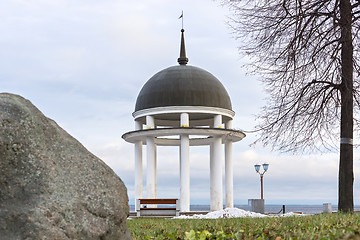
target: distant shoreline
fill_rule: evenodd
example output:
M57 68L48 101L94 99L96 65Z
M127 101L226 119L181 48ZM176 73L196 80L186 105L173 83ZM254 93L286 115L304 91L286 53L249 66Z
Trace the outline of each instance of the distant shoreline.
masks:
M286 213L291 212L301 212L305 214L317 214L323 212L323 205L309 205L291 204L287 204L289 205L285 205L285 211ZM272 204L268 204L270 205L265 205L265 212L268 213L278 213L282 212L282 205ZM207 205L202 205L198 204L200 205L191 205L190 208L191 211L209 211L211 206ZM234 207L242 209L248 211L251 209L248 205L235 205ZM135 209L134 205L129 205L130 211L134 213ZM332 205L332 209L333 211L337 211L337 205ZM355 206L354 209L356 211L360 211L360 206Z

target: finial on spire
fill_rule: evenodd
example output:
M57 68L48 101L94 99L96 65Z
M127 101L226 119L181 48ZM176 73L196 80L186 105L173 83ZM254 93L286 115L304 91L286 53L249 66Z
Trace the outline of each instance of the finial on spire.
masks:
M186 56L185 46L184 33L184 29L181 29L181 41L180 54L180 58L178 58L178 63L181 65L186 65L188 62L188 58Z
M181 17L182 21L182 30L184 28L183 25L183 10L182 13L179 18L180 19Z

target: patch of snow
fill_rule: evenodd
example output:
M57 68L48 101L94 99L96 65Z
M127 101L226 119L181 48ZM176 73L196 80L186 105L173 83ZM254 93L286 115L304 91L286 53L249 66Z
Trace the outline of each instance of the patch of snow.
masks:
M210 212L209 213L205 215L201 214L196 214L192 216L188 216L182 215L178 217L174 217L173 219L211 219L226 218L230 218L255 217L259 217L257 218L266 217L281 217L300 216L304 216L308 214L300 214L291 212L284 214L267 215L248 211L242 209L236 208L226 208L226 209Z
M226 208L226 209L210 212L208 214L204 215L200 214L196 214L192 216L187 216L181 215L183 216L176 217L173 219L208 219L227 218L231 218L250 217L265 217L267 216L263 214L246 211L238 208Z
M287 212L289 213L281 214L274 215L274 217L285 217L300 216L308 216L312 214L305 214L293 212Z

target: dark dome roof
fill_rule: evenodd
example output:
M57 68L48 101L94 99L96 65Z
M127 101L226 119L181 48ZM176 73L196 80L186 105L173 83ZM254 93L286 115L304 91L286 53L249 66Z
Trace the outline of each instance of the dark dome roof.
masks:
M139 94L136 102L135 111L157 107L178 106L201 106L222 108L232 110L232 107L229 95L220 81L210 73L200 68L183 64L167 68L157 73L145 83Z

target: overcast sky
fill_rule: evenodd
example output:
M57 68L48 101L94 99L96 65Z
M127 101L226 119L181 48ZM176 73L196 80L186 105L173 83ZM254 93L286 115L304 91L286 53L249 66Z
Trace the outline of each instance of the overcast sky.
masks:
M130 204L134 202L134 146L120 138L123 134L134 129L132 114L137 96L144 83L158 71L176 64L179 54L181 22L178 18L183 10L186 48L189 64L205 69L217 77L223 84L231 97L233 109L236 113L233 125L236 129L252 130L255 124L255 115L260 112L266 97L257 76L248 76L242 65L248 61L237 52L238 42L232 37L231 30L226 23L229 12L216 1L207 0L197 1L139 0L135 1L113 0L0 0L0 91L18 94L28 99L48 117L54 120L63 128L82 143L86 148L106 162L122 179L127 186ZM247 204L247 199L260 198L260 186L259 175L255 173L253 164L266 162L271 165L264 178L266 204L321 204L325 202L337 203L338 153L303 155L281 155L258 146L254 147L249 146L257 137L249 133L244 140L233 145L234 170L234 199L236 204ZM179 197L179 172L178 147L158 147L158 197ZM194 147L190 149L191 167L191 204L209 204L209 149L205 147ZM355 152L355 204L359 204L359 155Z

